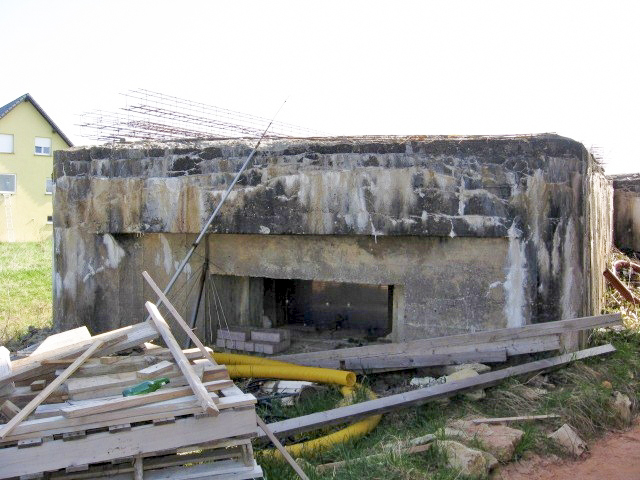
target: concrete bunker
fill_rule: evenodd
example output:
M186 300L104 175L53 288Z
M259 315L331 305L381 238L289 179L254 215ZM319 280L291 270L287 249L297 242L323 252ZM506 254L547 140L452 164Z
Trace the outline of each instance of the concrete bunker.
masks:
M397 341L486 330L600 313L603 284L601 273L611 240L611 187L598 164L578 142L554 135L505 137L356 137L267 140L220 213L199 253L193 257L174 290L184 292L178 306L186 318L194 311L198 290L190 287L203 269L220 297L199 310L195 328L213 335L216 305L223 305L227 324L262 326L267 316L272 326L301 325L320 330L353 330L366 340L384 337ZM60 329L85 324L93 331L101 331L144 319L143 300L154 296L139 274L146 269L160 285L165 285L254 143L249 139L126 144L59 151L55 159L56 193L54 213L55 269L55 323Z

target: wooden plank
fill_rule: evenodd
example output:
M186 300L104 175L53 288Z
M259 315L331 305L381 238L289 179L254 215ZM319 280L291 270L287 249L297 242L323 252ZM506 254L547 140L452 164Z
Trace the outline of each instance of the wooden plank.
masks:
M30 390L33 391L40 391L44 389L46 385L46 380L36 380L30 383Z
M174 360L169 350L164 348L158 348L157 352L136 356L122 356L102 357L94 359L89 359L74 375L74 377L85 376L89 376L136 371L147 367L164 360ZM191 361L202 358L200 350L196 348L182 350L186 357ZM62 359L58 360L44 361L43 364L60 365L67 365L72 363L73 359ZM207 349L210 354L214 351Z
M32 438L37 436L58 434L80 430L90 430L108 427L116 424L146 422L171 415L177 417L181 416L202 414L202 409L198 400L194 395L115 411L106 412L93 416L86 416L74 418L66 418L62 416L57 416L25 421L18 426L11 435L6 438L4 442L12 442L27 438ZM246 407L252 407L256 402L255 396L248 394L229 397L219 397L213 392L209 394L220 410L235 409Z
M465 355L484 354L493 355L496 351L505 350L508 356L556 350L560 348L561 343L558 334L495 342L490 344L479 344L456 346L446 346L422 350L413 350L398 354L353 356L349 355L344 358L340 356L315 359L305 359L304 355L298 362L303 365L325 368L348 369L358 369L359 363L366 364L370 362L373 366L376 361L384 362L386 358L391 359L414 355L421 356L438 356L457 355L461 357ZM344 350L332 350L337 353ZM396 366L395 371L401 368ZM343 349L347 351L356 349ZM386 371L382 367L380 371ZM274 357L280 359L285 357ZM389 371L394 370L392 366Z
M147 282L158 296L161 301L169 311L180 326L200 351L205 359L211 359L211 356L205 347L174 307L162 291L157 285L146 271L143 271L142 275Z
M105 344L105 340L100 339L95 341L85 352L58 377L46 387L14 417L0 430L0 438L5 438L14 428L34 411L52 392L66 381L84 361L92 355ZM111 340L120 340L117 337Z
M192 390L188 387L164 388L154 392L144 395L139 395L127 397L122 397L97 401L86 402L61 408L60 411L65 418L73 418L91 415L133 407L191 395ZM218 391L233 385L233 381L229 380L219 380L203 384L208 391Z
M30 449L20 449L13 447L0 449L0 478L8 478L38 472L61 469L71 465L107 462L113 459L179 448L188 445L195 445L229 437L245 435L256 431L255 410L224 411L217 417L209 416L198 419L191 417L179 419L174 423L160 426L144 425L133 427L130 431L112 435L107 432L88 435L82 442L64 442L60 440L45 442L37 448L37 455Z
M71 378L66 382L67 392L72 399L74 395L86 392L99 393L97 391L111 388L124 387L140 383L140 379L135 371L115 374L103 375L92 377ZM183 374L176 365L171 372L166 372L164 376L171 379L177 378ZM194 373L201 378L204 370L204 366L194 366Z
M556 335L568 332L600 327L612 326L621 324L621 314L606 315L580 318L535 324L514 328L510 328L466 334L416 340L405 342L314 352L276 356L274 359L302 365L317 366L329 366L325 363L320 365L317 361L333 362L333 365L348 358L359 358L409 353L451 353L439 349L466 346L472 348L483 344L488 347L503 348L496 343L551 335Z
M141 379L150 379L155 378L166 372L173 370L176 366L171 362L165 360L140 370L136 372L137 377Z
M490 372L453 382L428 387L347 406L269 424L274 434L289 435L315 429L315 428L352 421L364 417L410 406L423 404L436 399L450 396L479 387L485 388L496 384L509 377L531 373L564 365L573 361L613 352L616 348L608 344L603 346L596 347Z
M145 457L144 466L149 470L163 469L170 467L213 462L228 459L240 459L244 449L250 450L250 442L246 440L241 442L236 441L232 446L222 447L216 449L202 450L197 453L181 454L174 454L150 457ZM50 473L49 475L52 480L93 480L97 478L108 478L113 480L121 477L114 475L119 474L133 473L133 464L112 465L92 465L88 471L75 475L67 475L59 473ZM255 464L252 454L249 462L247 466ZM131 476L122 475L123 480L131 480ZM208 448L205 446L199 446L195 449ZM195 447L190 447L191 451ZM210 477L209 480L216 477Z
M29 379L55 370L53 365L44 365L43 361L73 357L79 355L92 345L95 340L103 340L105 344L99 353L105 355L130 348L158 336L157 332L151 323L145 322L130 326L97 335L88 340L82 341L73 345L49 351L42 354L29 356L12 362L12 373L0 375L0 386L13 381ZM114 344L110 344L110 340L116 338L120 340Z
M77 328L65 331L49 336L33 351L32 355L37 355L61 348L67 347L82 341L86 341L91 339L91 335L86 326L82 326Z
M10 397L11 401L19 407L23 407L36 397L39 392L34 392L27 385L26 387L16 387ZM60 402L65 401L68 397L63 387L59 387L46 399L44 403Z
M204 412L213 415L218 414L218 409L209 396L206 390L199 379L195 374L188 360L172 334L168 326L155 305L147 300L145 305L158 331L173 355L178 366L184 375L195 394L200 400ZM201 351L207 352L202 345Z
M308 476L305 473L289 453L283 446L270 429L264 421L257 415L256 416L257 423L264 433L276 447L280 453L293 469L300 478L304 480L309 480Z
M10 420L18 414L21 410L10 400L5 400L0 408L0 413L2 413L7 420Z
M125 386L131 386L140 383L140 379L135 376L135 373L131 372L131 383L118 385L109 387L104 387L98 390L91 390L69 395L69 399L74 400L82 400L97 399L107 396L120 396ZM216 380L229 379L228 372L224 366L218 365L212 366L213 365L194 365L194 371L201 382L206 382ZM169 377L171 382L169 387L178 387L188 385L187 380L180 370L164 375Z
M465 352L445 354L428 355L410 354L357 358L351 358L344 360L344 364L341 364L341 368L352 371L373 372L384 370L387 371L433 366L437 366L476 362L505 362L507 358L507 352L505 348L501 350L481 352Z
M475 424L496 424L517 422L528 421L533 421L559 418L562 416L555 414L547 414L545 415L535 415L521 416L509 417L487 418L480 418L470 420Z

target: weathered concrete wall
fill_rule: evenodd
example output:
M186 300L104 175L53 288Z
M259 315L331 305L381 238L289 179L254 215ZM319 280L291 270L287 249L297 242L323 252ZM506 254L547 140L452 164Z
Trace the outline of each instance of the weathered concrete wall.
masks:
M301 140L285 139L267 141L222 210L209 238L212 274L395 284L404 295L397 310L405 309L394 331L398 337L434 335L559 319L600 312L599 255L608 249L607 233L610 229L610 185L581 144L556 135L523 137L374 137ZM74 149L56 155L56 192L54 218L56 249L56 325L88 324L94 329L110 328L115 317L126 323L139 318L142 284L127 286L141 269L165 269L164 284L189 244L178 242L199 231L252 147L253 140L215 140L157 144L136 144ZM107 300L122 306L95 319L97 310L109 310ZM290 259L306 258L302 265L290 265ZM203 263L195 257L191 269Z
M631 250L636 252L640 252L640 173L636 174L622 175L616 175L609 177L613 181L614 195L614 242L617 247L624 250Z

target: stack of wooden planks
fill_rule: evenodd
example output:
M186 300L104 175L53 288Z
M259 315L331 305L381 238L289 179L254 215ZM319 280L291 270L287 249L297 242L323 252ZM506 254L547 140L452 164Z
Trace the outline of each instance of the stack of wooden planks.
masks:
M3 363L0 372L0 403L6 423L0 425L0 478L109 479L239 479L262 478L262 471L254 459L251 440L256 434L255 398L237 388L230 379L225 366L215 364L207 348L180 349L154 304L146 305L152 316L150 321L94 336L83 327L49 337L27 357ZM171 382L153 393L124 397L121 392L126 388L161 377L167 377ZM146 343L161 335L168 348Z
M568 345L567 338L575 339L579 332L595 328L608 327L621 324L621 314L611 314L527 325L522 327L510 328L404 342L294 354L276 356L274 359L307 366L344 369L359 372L370 373L475 362L503 362L511 356L558 350L575 350L578 345Z

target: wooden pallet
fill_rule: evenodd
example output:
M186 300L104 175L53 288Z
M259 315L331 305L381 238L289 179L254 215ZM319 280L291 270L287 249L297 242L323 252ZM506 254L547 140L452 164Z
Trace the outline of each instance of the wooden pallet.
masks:
M151 411L154 404L120 411L120 417L114 416L115 412L111 412L109 419L105 420L90 416L64 420L87 420L82 423L37 431L25 432L19 428L33 428L35 422L51 425L62 422L65 417L50 417L28 421L17 427L17 433L8 438L0 450L0 478L8 478L109 461L144 454L148 454L237 437L247 438L256 434L255 398L232 389L225 389L219 399L220 413L217 417L202 414L196 398L184 397L176 404L191 405L185 408L176 408L170 411ZM146 408L149 413L144 415L126 416L139 408Z
M22 405L32 402L25 410L7 410L6 415L21 415L20 421L0 425L0 478L87 479L91 478L162 479L230 479L261 478L263 470L255 463L250 441L257 433L254 397L239 390L230 379L225 367L203 357L204 348L175 352L176 348L150 348L141 356L107 356L113 345L129 347L137 339L153 338L146 326L135 327L133 331L125 330L116 337L110 334L103 335L111 344L101 347L106 340L91 343L83 329L63 335L59 334L29 357L10 363L17 368L4 373L6 381L13 380L17 386L8 390L4 398ZM170 384L153 393L131 397L122 397L122 389L156 375L169 377ZM83 354L82 361L78 356L88 344L100 357L90 358L91 352ZM214 406L204 411L203 404ZM185 454L185 446L194 451Z

